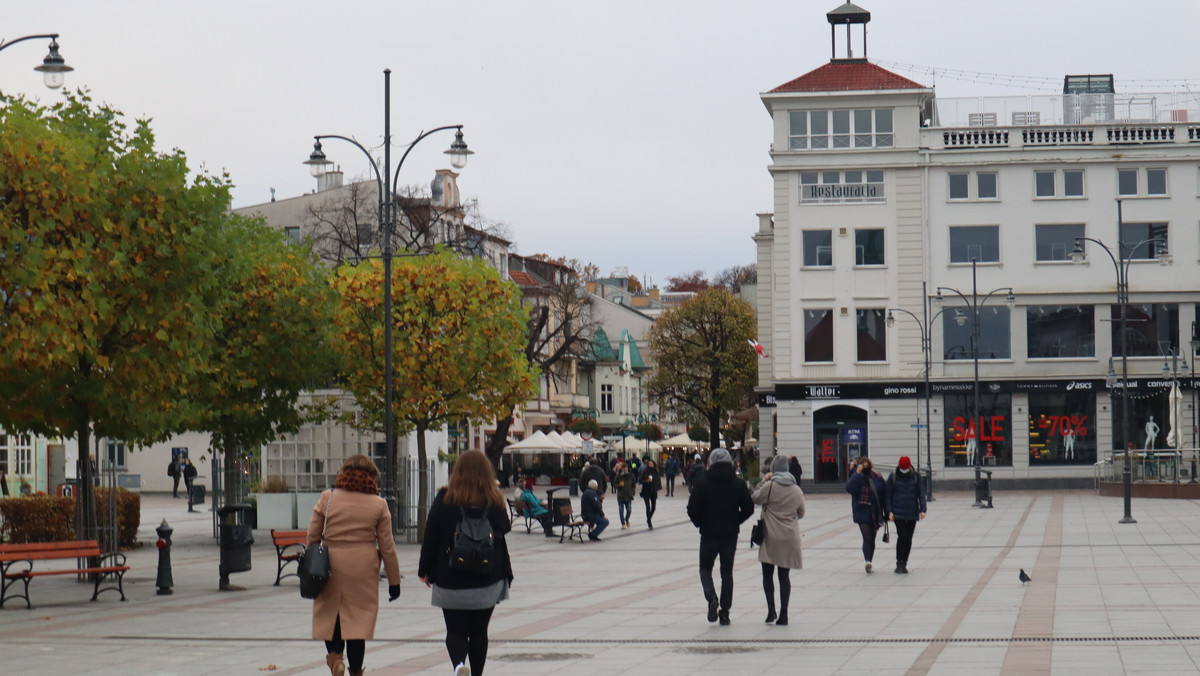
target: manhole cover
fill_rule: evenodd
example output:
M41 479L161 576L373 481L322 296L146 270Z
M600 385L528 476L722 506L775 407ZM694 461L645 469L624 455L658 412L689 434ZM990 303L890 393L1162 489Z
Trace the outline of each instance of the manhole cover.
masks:
M575 653L564 653L558 652L536 653L513 653L498 655L489 655L489 659L510 662L563 661L590 658L591 655Z
M731 654L752 652L756 650L755 648L738 645L702 645L700 646L689 646L677 648L674 652L681 653L704 654Z

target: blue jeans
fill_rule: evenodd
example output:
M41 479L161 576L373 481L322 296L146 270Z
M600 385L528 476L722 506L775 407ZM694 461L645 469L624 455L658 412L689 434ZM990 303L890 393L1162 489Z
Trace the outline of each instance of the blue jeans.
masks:
M592 522L594 526L589 534L589 538L598 538L601 533L606 529L610 522L606 517L595 517Z
M630 520L632 508L632 501L626 501L618 500L619 518L622 525L628 524Z

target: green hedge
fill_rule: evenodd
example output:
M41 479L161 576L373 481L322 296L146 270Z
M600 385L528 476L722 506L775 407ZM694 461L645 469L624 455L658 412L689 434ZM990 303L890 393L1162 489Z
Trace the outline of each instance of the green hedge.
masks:
M33 495L12 498L0 499L0 541L15 543L66 541L78 539L75 532L75 498L43 495ZM125 489L117 488L118 547L124 549L135 547L137 543L137 531L140 525L140 496ZM108 525L109 517L107 508L108 489L96 489L98 523L102 528ZM108 539L102 530L101 538L102 544Z

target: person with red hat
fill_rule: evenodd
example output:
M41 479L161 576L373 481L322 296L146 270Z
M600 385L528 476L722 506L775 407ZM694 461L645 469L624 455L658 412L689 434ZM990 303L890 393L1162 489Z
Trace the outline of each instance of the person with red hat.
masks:
M895 523L897 533L895 574L908 574L907 564L917 521L925 519L927 507L923 478L914 470L911 460L908 456L902 456L899 460L896 471L889 475L885 495L885 502L888 519Z

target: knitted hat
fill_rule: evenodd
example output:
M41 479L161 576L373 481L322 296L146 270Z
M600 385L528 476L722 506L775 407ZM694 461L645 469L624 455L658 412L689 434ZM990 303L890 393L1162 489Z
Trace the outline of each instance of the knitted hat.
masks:
M702 460L702 456L698 453L696 454L695 455L695 460L698 461Z
M722 463L733 464L731 456L728 451L722 448L716 448L710 453L709 462L710 467L717 464Z
M591 489L598 489L598 484L597 480L593 479L591 479L590 481L589 479L587 486Z
M775 455L770 464L770 469L771 473L789 472L789 462L787 457L783 455Z
M904 471L910 471L912 467L911 459L907 456L901 456L898 462L897 468Z

